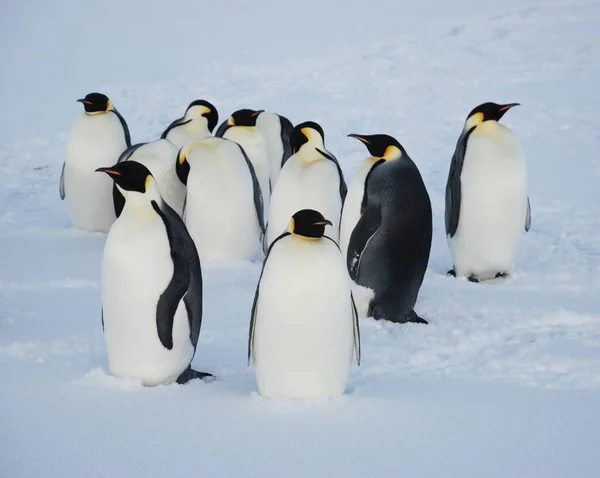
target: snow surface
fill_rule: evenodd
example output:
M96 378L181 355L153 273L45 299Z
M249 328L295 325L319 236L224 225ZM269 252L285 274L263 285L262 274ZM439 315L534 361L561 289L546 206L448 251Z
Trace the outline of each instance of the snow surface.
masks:
M124 476L285 477L594 477L600 475L600 236L600 142L597 87L600 76L600 3L591 0L419 1L372 0L282 2L108 1L101 3L70 0L63 2L5 2L0 8L0 96L0 368L0 477L120 477ZM222 119L242 106L279 112L295 123L310 119L322 123L328 147L340 161L348 180L366 152L348 133L390 133L399 139L421 170L432 199L434 215L434 247L416 311L431 324L402 326L365 319L361 322L363 363L351 371L348 394L337 400L303 402L271 401L258 397L252 368L246 367L246 344L250 307L261 264L248 262L204 263L205 313L195 367L218 374L218 382L148 388L109 376L100 319L99 271L105 235L73 231L57 191L67 132L80 107L74 100L93 90L106 92L129 123L133 142L154 139L195 98L205 98L217 106ZM450 159L467 112L482 101L521 102L502 119L520 135L527 159L533 216L532 229L523 240L514 277L494 284L474 284L444 276L451 263L443 231L444 187Z

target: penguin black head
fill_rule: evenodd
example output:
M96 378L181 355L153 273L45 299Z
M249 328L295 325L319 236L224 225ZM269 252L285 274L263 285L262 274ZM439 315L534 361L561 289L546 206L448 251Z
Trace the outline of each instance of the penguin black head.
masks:
M84 106L85 112L89 114L93 114L104 113L110 110L112 107L111 101L109 99L106 95L99 93L90 93L83 98L76 101L81 102Z
M385 134L365 135L349 134L348 137L353 137L364 143L368 150L371 156L387 160L400 158L404 153L404 149L400 143L393 137Z
M130 160L115 164L113 167L104 167L96 169L96 172L103 172L109 175L121 190L141 193L145 193L152 177L151 173L146 166L133 160Z
M256 126L256 122L260 113L264 112L264 110L241 109L236 111L232 114L228 120L228 124L231 126L244 126L249 127Z
M499 121L506 112L513 107L521 104L517 103L503 104L498 104L491 102L487 102L478 106L471 111L467 117L467 122L472 123L475 125L490 120Z
M198 110L199 116L207 118L207 125L210 132L212 133L218 122L218 113L216 108L209 102L205 100L200 99L194 101L190 103L186 110L186 116L193 116L188 114L193 107L195 109L192 111Z
M330 221L324 218L322 214L317 211L310 209L304 209L295 213L292 217L289 224L288 231L292 234L306 238L315 239L321 238L324 234L326 225L333 225Z
M293 154L297 153L301 147L301 146L310 141L317 141L324 144L324 132L321 126L315 122L311 121L306 121L295 126L290 137L290 144ZM320 139L316 138L319 134Z

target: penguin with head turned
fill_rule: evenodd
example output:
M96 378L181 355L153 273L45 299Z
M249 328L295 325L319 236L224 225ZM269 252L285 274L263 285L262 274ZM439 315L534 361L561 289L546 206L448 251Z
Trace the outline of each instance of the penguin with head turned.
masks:
M183 212L183 208L186 196L186 188L177 177L176 170L176 163L178 151L177 147L167 139L158 139L158 140L132 145L122 153L117 162L133 160L142 164L150 170L153 177L157 183L161 196L165 202L181 216ZM118 189L116 182L113 185L113 196L117 218L120 214L125 204L125 199Z
M336 243L325 234L327 225L332 223L319 212L308 208L295 212L288 222L288 227L270 246L256 290L252 308L248 342L248 360L253 359L259 394L265 397L301 399L314 398L332 398L344 393L348 379L353 353L360 364L360 339L358 318L344 261Z
M114 107L111 101L106 95L99 93L91 93L76 101L83 103L84 112L73 122L67 141L66 161L63 165L60 181L60 198L66 200L71 222L76 228L92 232L108 232L116 217L112 196L112 181L95 173L96 168L116 162L122 152L131 145L129 129L124 119Z
M312 120L298 124L293 131L290 140L293 154L286 162L282 168L272 193L267 226L267 235L265 243L266 248L286 229L289 219L296 211L309 208L319 211L333 223L327 229L327 235L337 242L339 238L339 229L341 212L347 189L341 168L335 156L325 148L323 128Z
M190 142L203 139L211 135L218 122L218 113L216 108L206 100L200 99L194 101L189 104L185 112L184 116L173 121L165 130L161 135L161 139L167 139L173 143L178 149Z
M207 378L210 374L195 371L191 367L199 336L202 318L202 276L200 262L195 245L179 215L161 198L157 184L148 168L132 159L96 170L111 177L125 198L124 209L108 233L103 253L101 278L102 320L107 348L110 373L116 376L138 379L146 386L174 383L184 383L193 378Z
M467 278L473 282L503 277L512 271L522 234L530 229L531 212L527 189L527 174L525 161L519 140L511 129L499 123L504 114L519 103L499 104L488 102L475 107L467 117L452 159L446 186L445 221L447 239L454 266L449 274Z
M282 167L292 154L290 142L293 129L293 125L288 118L278 114L263 111L259 113L256 122L256 126L263 134L267 142L270 167L269 166L271 190L274 187Z
M224 122L220 125L215 134L216 137L221 137L238 143L244 150L252 164L261 189L263 200L264 209L263 211L264 215L263 219L266 221L269 207L271 190L269 149L266 137L263 133L257 126L257 118L264 110L241 109L236 111Z
M350 235L346 259L351 279L358 285L369 290L365 313L375 318L401 323L409 322L428 323L413 311L428 263L432 239L432 211L430 199L419 170L402 145L393 137L382 134L371 135L350 135L365 144L371 156L379 159L371 168L366 176L363 196L360 207L360 217Z

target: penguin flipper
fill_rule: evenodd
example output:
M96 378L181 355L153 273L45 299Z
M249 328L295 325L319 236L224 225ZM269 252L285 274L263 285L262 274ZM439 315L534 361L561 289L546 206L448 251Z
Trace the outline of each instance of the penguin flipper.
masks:
M216 137L223 137L223 136L228 128L229 129L232 125L229 124L227 120L226 119L217 129L217 130L214 135Z
M452 158L446 186L445 203L445 220L446 234L453 237L457 230L460 216L461 196L461 176L467 144L468 138L475 128L475 126L459 137L454 154Z
M253 188L253 198L256 211L260 228L262 233L264 234L266 230L264 222L264 204L263 197L259 182L253 165L242 146L238 144L239 149L243 155L249 170L252 178Z
M131 145L131 138L129 129L127 124L123 116L117 110L113 108L111 111L117 116L123 128L125 141L128 149Z
M352 280L356 281L358 275L361 257L370 240L377 231L381 223L381 213L380 206L372 202L368 202L350 237L346 258L348 271Z
M280 119L281 131L281 138L283 149L283 153L282 157L281 166L282 167L288 159L292 156L292 152L290 140L292 132L294 127L291 121L287 118L281 115L278 115Z
M117 161L117 163L119 163L127 160L130 159L134 152L142 146L143 146L148 143L146 142L141 142L134 145L129 146L122 152Z
M60 180L59 191L61 200L64 200L65 196L64 176L66 162L64 162L62 168Z
M180 384L184 384L191 380L196 379L201 379L206 381L211 382L215 380L215 376L212 374L204 372L200 372L195 370L191 368L191 364L181 374L177 379L176 383Z
M359 323L359 319L357 310L353 296L351 292L351 299L353 319L354 344L355 355L357 363L360 367L361 355L360 330Z
M531 225L531 209L530 200L528 196L527 198L527 209L525 225L525 230L527 233L530 229Z
M178 126L186 124L192 121L192 119L186 120L184 120L184 117L180 117L169 124L165 130L163 132L160 137L160 139L167 139L167 136L170 131L174 128Z

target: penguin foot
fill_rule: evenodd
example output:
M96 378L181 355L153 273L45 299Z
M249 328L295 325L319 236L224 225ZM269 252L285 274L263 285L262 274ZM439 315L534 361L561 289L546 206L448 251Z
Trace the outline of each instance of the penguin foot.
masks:
M404 313L399 316L392 316L385 314L380 313L375 310L372 313L373 318L377 320L386 320L395 323L414 323L429 324L426 320L417 315L415 311L411 309L410 311Z
M474 275L470 275L468 278L468 281L474 283L479 283L479 279Z
M449 270L448 270L446 274L447 275L449 276L456 277L456 272L454 268Z
M496 272L495 278L504 278L508 277L508 273L504 272L498 272L497 274Z
M191 369L191 365L178 377L177 382L179 384L184 384L191 380L196 379L201 379L207 382L211 382L215 380L215 376L209 373L201 372Z

